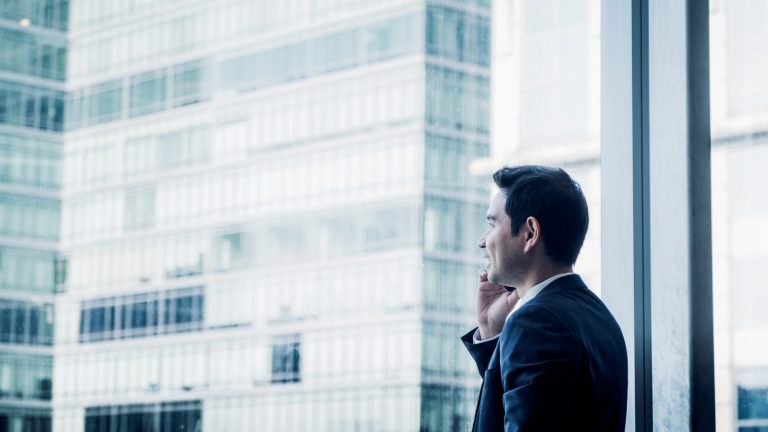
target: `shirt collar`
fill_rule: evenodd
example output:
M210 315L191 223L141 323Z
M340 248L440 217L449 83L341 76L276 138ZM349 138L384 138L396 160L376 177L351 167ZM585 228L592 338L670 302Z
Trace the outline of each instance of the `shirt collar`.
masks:
M532 287L528 291L517 303L513 309L508 315L506 319L508 320L511 315L517 310L525 304L530 301L534 298L545 288L550 284L556 280L563 277L575 274L574 272L567 272L565 273L557 274L537 284Z

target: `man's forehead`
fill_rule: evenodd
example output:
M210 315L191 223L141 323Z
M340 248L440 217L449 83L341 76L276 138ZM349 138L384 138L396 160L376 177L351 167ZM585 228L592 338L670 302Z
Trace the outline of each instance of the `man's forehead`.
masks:
M491 199L489 208L491 208L498 207L503 208L506 200L506 193L502 190L498 190L493 196Z
M495 195L492 198L489 205L486 216L489 219L497 219L503 216L504 212L505 202L506 195L501 191L497 191Z

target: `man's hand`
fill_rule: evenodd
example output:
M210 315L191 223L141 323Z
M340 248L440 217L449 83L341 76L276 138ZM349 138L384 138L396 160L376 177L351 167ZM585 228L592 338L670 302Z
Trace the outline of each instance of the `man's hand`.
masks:
M489 282L487 278L487 269L481 269L479 276L479 284L477 298L477 316L481 341L490 338L500 333L508 315L519 300L519 296L516 289L512 293L508 292L504 286Z

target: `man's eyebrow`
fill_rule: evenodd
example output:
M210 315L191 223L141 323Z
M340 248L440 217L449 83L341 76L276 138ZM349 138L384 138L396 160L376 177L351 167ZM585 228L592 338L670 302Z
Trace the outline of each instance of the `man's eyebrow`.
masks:
M486 217L487 220L494 221L496 220L496 216L492 214L487 214Z

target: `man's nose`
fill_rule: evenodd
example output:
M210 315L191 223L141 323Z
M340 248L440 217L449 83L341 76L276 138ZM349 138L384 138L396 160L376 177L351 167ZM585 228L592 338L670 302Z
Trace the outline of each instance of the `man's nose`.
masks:
M484 248L486 247L485 242L485 236L483 236L479 239L478 243L478 247L480 248Z

